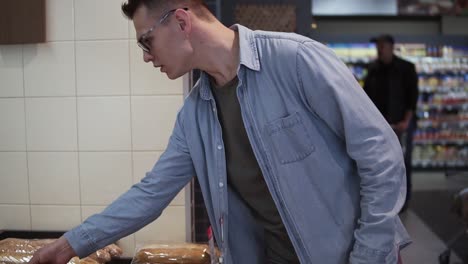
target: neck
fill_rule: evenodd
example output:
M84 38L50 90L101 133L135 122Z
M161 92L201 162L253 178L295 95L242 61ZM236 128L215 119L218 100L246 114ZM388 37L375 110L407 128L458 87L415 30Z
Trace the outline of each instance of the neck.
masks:
M380 61L385 64L390 64L393 60L393 55L392 55L388 57L384 57L380 58Z
M200 25L200 30L197 31L194 43L194 59L193 59L195 67L208 73L215 81L217 86L223 86L233 79L237 75L237 71L239 63L239 44L238 33L224 26L219 22L217 21L213 23L204 23Z

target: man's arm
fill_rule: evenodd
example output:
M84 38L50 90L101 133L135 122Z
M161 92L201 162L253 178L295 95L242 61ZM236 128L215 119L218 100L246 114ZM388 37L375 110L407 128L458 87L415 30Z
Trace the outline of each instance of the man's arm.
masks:
M407 111L406 111L403 119L399 122L391 125L392 128L400 133L401 133L405 132L408 128L414 113L413 111L409 110Z
M414 64L411 64L406 71L405 76L404 82L405 88L405 95L404 102L406 111L403 120L391 126L399 132L402 133L406 131L416 111L418 96L419 96L418 81L418 76Z
M57 242L43 248L34 255L33 264L55 263L64 264L73 256L85 257L99 249L119 239L137 231L157 218L177 194L190 180L194 174L194 169L191 157L187 146L183 128L182 109L179 114L167 148L151 171L147 173L140 183L136 184L128 191L122 195L102 212L94 215L85 220L82 224L65 233Z
M402 151L395 134L374 105L361 88L345 65L335 56L331 50L316 42L309 41L299 46L297 56L297 69L299 86L303 89L312 112L319 116L345 143L349 155L356 163L361 183L361 203L361 216L354 234L355 242L350 258L350 263L387 263L388 260L397 259L396 240L396 234L399 227L398 213L403 204L406 191L405 170Z

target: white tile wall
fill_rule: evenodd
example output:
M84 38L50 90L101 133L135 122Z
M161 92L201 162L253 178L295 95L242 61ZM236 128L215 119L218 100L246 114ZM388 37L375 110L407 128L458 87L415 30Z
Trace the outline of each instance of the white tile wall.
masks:
M107 205L132 186L131 152L80 152L81 195L83 205Z
M115 150L120 151L124 150L131 151L131 145L130 98L127 96L121 96L117 97L82 97L78 98L78 116L79 138L79 147L81 151Z
M79 181L78 152L28 152L28 162L31 202L32 204L51 205L76 205L80 204L80 190Z
M171 80L163 73L161 73L159 69L154 68L153 63L143 63L143 51L136 45L130 45L130 61L131 91L132 95L161 95L174 94L181 95L183 92L182 87L182 78L175 80Z
M129 33L129 38L131 41L131 43L136 43L136 31L134 26L133 21L128 21Z
M159 158L162 153L161 151L145 151L143 152L139 151L133 153L133 183L138 183L146 174L146 172L150 171L153 167L156 162Z
M25 106L23 98L0 98L0 151L26 151L26 138L25 115Z
M177 113L183 102L182 96L172 96L132 96L132 110L133 146L135 150L162 150L166 148L170 136L175 123L176 117L175 113Z
M132 234L128 236L121 239L116 242L117 245L122 248L123 252L123 256L129 258L133 257L136 251L135 234Z
M0 204L0 212L2 212L0 215L0 230L31 230L31 226L30 205L4 205Z
M0 204L29 204L29 187L27 171L27 167L26 152L0 152Z
M136 48L133 24L124 18L120 9L122 0L46 0L47 20L47 42L33 45L0 45L0 229L47 230L67 230L77 225L94 212L98 212L142 177L153 165L166 146L178 110L182 103L182 80L171 81L150 66L143 63L141 51ZM185 241L186 235L184 195L182 191L171 204L161 218L136 235L130 235L120 241L128 257L133 254L136 243L151 238L168 241Z
M114 39L128 39L128 21L124 18L120 8L123 1L119 0L101 0L97 1L93 0L75 0L75 17L76 39L79 40Z
M75 85L75 65L74 42L48 42L50 43L25 45L24 48L24 82L26 96L75 96L76 92Z
M0 97L20 97L24 95L23 82L23 76L22 47L17 45L0 45L0 78L1 82Z
M79 96L86 95L98 96L99 95L130 95L129 82L129 44L128 40L114 40L112 41L86 41L76 42L77 88L77 93Z
M73 0L46 0L46 41L59 41L74 40L74 17Z
M68 230L80 224L81 222L81 212L79 206L59 206L47 205L49 206L41 205L31 205L31 216L32 230L62 231Z
M26 115L27 137L27 146L30 151L77 151L77 131L76 98L70 96L66 98L26 98Z

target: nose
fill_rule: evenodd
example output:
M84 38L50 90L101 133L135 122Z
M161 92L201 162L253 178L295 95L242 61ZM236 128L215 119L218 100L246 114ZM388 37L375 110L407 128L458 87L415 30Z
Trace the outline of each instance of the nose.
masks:
M149 62L153 61L154 58L150 53L143 51L143 58L144 62L148 63Z

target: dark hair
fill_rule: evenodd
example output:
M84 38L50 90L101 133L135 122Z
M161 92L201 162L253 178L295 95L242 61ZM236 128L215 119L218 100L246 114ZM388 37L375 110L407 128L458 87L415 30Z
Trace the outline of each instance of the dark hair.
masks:
M370 41L371 42L376 43L381 42L385 42L389 43L393 45L394 43L394 37L389 34L383 34L372 38Z
M141 5L145 6L148 10L166 9L170 9L179 6L189 7L191 9L201 18L209 19L213 17L203 0L128 0L127 2L122 4L122 10L124 14L128 19L132 19L136 11Z

